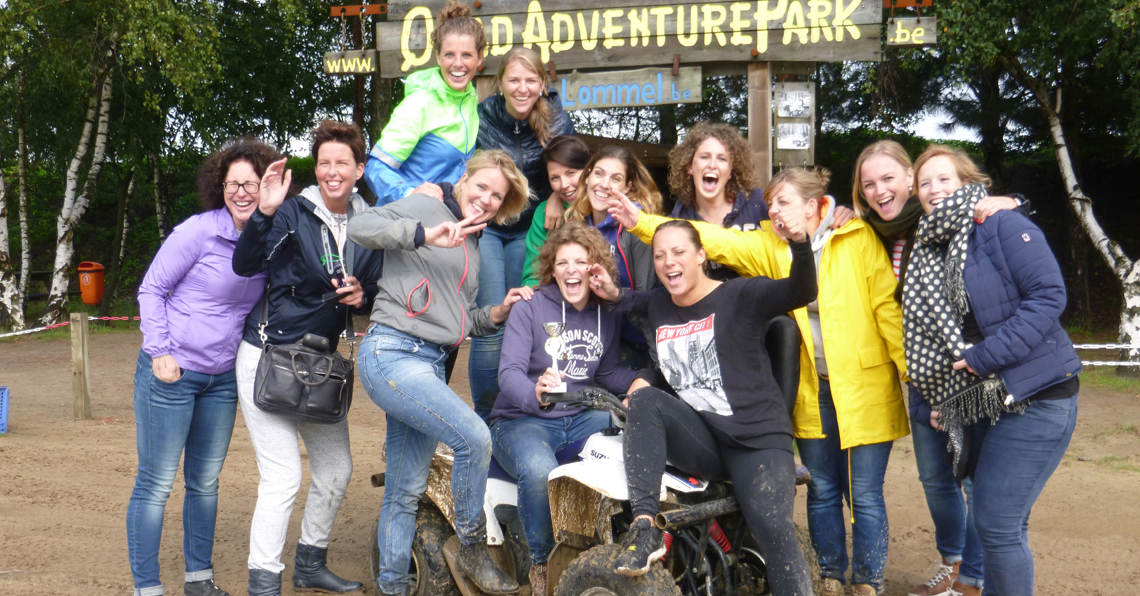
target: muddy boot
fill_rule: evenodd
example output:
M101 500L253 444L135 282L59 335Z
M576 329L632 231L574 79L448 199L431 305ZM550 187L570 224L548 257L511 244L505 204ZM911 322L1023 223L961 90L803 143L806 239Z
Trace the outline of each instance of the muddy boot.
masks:
M456 559L457 566L462 574L473 582L479 590L487 594L499 595L504 594L516 594L520 589L519 585L500 569L491 557L484 538L470 545L461 545Z
M341 593L358 591L363 589L363 583L345 580L336 575L327 568L327 548L319 548L298 542L296 550L293 583L295 592L316 592Z
M529 581L532 591L532 596L546 596L547 592L547 562L539 564L532 564L529 573Z
M202 581L185 582L184 587L184 592L185 596L232 596L214 584L213 579L200 580Z
M249 596L281 596L281 574L259 569L249 569L249 583L248 592Z
M640 576L647 573L652 563L662 558L666 552L661 531L654 526L651 520L644 518L639 518L634 521L623 543L621 551L616 560L614 572L619 575L634 577Z

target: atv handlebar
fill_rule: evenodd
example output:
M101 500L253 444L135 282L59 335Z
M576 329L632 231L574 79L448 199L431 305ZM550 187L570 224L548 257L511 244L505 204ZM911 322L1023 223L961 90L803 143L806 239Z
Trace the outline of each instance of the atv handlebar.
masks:
M620 420L625 421L628 412L627 408L623 405L621 397L617 396L602 388L595 386L590 386L580 391L565 393L544 393L542 402L546 405L562 404L563 408L572 407L585 407L590 409L606 411L617 416Z

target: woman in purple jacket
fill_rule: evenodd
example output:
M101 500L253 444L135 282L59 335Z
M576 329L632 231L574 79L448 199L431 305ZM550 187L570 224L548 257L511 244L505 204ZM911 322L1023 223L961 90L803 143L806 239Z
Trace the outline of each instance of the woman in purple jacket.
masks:
M218 478L226 456L235 420L237 401L235 359L246 317L265 288L265 274L244 278L233 273L231 262L237 240L251 213L258 207L260 180L268 165L279 157L275 149L257 140L238 140L208 158L198 174L198 195L206 210L180 224L160 248L144 278L138 294L143 341L135 376L134 406L137 426L138 473L127 511L128 549L136 596L157 596L165 593L159 578L158 555L165 508L184 450L186 491L183 509L185 576L185 595L227 595L213 583L212 551L217 509Z
M594 228L573 219L548 237L536 261L536 272L541 284L531 300L517 303L507 321L498 374L500 391L491 415L492 453L503 468L518 480L518 506L532 561L529 579L534 594L545 594L547 558L555 545L547 489L548 474L558 465L555 452L610 425L609 413L581 408L552 408L544 405L544 394L556 391L579 391L590 385L600 385L615 393L626 393L636 377L634 371L619 366L622 314L608 311L590 291L588 283L592 269L606 270L612 280L617 278L609 242ZM555 340L563 355L557 372L551 368L552 360L545 347ZM559 338L551 338L544 326L553 323L563 326Z

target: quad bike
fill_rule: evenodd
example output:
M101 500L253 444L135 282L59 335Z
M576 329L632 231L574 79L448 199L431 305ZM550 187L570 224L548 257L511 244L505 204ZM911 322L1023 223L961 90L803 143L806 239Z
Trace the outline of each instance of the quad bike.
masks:
M610 412L615 426L558 452L559 466L549 475L548 488L556 545L549 558L547 572L548 593L534 596L640 596L653 594L695 596L741 596L769 594L764 557L747 528L733 494L731 482L703 482L669 466L662 478L661 511L654 522L664 533L667 550L665 558L642 577L619 576L613 571L621 543L633 519L629 505L620 431L627 412L619 397L593 386L577 393L547 394L548 401L568 407L582 406ZM475 596L482 594L456 570L454 560L459 544L453 528L454 515L450 489L452 457L443 446L433 457L426 490L420 502L413 544L410 595ZM523 586L522 596L526 596L530 557L517 510L517 488L513 480L493 462L486 489L487 543L499 566ZM800 334L792 318L781 316L773 319L765 339L776 379L791 410L798 389ZM806 533L797 527L797 539L812 572L814 587L818 592L820 572ZM378 553L374 525L370 545L370 565L373 581L378 575ZM810 481L805 469L797 468L797 485ZM372 485L383 486L383 474L375 474Z

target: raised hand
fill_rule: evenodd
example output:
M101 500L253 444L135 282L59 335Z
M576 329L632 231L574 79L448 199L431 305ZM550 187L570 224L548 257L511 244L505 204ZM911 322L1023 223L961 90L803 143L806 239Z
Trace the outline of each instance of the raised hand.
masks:
M611 189L611 197L609 204L608 213L623 226L627 229L631 229L636 226L641 211L639 207L632 202L625 194L615 189Z
M590 288L592 292L600 298L607 301L612 302L616 300L620 297L620 289L617 287L609 273L604 267L599 264L592 264L588 269L590 280Z
M425 194L442 201L443 199L443 191L438 185L430 182L424 182L410 192L409 194Z
M836 205L834 209L833 222L830 228L838 230L852 220L857 218L856 213L850 208L844 205Z
M524 286L509 290L502 303L491 310L491 318L497 324L503 323L507 318L514 304L521 300L525 300L529 301L534 295L534 289Z
M430 228L425 228L425 245L443 248L453 248L462 244L466 236L479 231L486 227L486 223L476 224L472 223L475 217L470 217L458 222L443 222Z
M974 219L977 224L983 223L987 217L991 216L1000 211L1017 209L1018 204L1016 200L1007 196L987 196L976 203L974 210Z
M284 158L269 165L261 181L259 193L260 197L258 208L265 216L272 216L285 200L291 183L291 170L285 170L286 160Z

